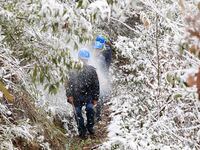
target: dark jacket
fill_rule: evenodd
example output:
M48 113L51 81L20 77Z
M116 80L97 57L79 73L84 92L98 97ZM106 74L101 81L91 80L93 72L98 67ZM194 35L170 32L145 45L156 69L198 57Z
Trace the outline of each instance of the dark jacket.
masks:
M88 102L94 100L98 100L99 96L99 82L97 74L95 68L89 65L84 65L82 69L70 72L68 84L66 90L66 97L73 96L74 100L74 104L75 106L79 106L86 102Z
M108 44L107 46L106 44L105 49L102 53L102 54L105 58L106 66L108 70L110 66L112 61L112 50L110 46Z

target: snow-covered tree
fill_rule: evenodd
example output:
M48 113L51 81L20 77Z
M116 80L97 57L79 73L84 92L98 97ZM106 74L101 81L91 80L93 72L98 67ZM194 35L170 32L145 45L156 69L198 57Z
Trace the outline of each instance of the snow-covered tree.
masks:
M7 97L4 93L0 93L0 122L1 126L0 149L15 149L25 144L27 148L35 148L52 149L57 148L64 149L67 144L66 135L70 135L69 126L74 126L74 120L69 117L73 114L71 106L66 104L65 90L63 85L67 78L69 70L80 65L75 65L77 60L76 51L81 47L90 44L96 34L105 34L115 40L114 60L111 72L113 80L113 91L111 101L111 123L109 127L108 141L103 144L99 149L199 149L199 104L195 87L186 87L184 83L185 73L191 68L198 68L200 63L198 58L199 52L199 4L197 0L160 1L156 0L85 0L72 1L68 0L8 0L0 2L0 64L1 68L0 73L1 77L0 88L8 93ZM64 125L67 131L65 135L52 124L52 115ZM6 100L12 94L15 98L13 104L8 104ZM186 17L191 13L193 17Z
M130 31L129 36L131 33L135 36L130 38L124 37L119 37L115 44L117 48L117 59L113 67L114 83L113 87L115 91L111 100L113 113L111 115L113 119L109 128L110 132L109 135L110 139L101 149L179 149L199 149L198 130L199 126L198 124L199 120L198 116L199 102L198 102L195 88L187 88L183 82L183 75L192 67L198 67L199 63L198 59L189 53L187 47L183 44L186 25L185 18L189 12L194 14L198 12L197 6L198 2L190 1L179 1L175 2L169 1L139 1L140 10L136 7L132 7L132 10L139 10L140 22L133 27L124 20L116 19L115 20Z

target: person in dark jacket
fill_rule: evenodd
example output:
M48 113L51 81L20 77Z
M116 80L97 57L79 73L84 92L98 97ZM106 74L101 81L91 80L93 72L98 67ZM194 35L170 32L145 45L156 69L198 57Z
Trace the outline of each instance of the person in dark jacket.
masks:
M79 70L75 70L70 73L69 78L68 85L66 91L66 95L69 103L71 103L74 109L75 113L75 118L78 126L79 136L83 139L86 135L87 129L90 134L94 134L94 115L95 117L94 105L95 107L99 98L99 82L97 74L95 68L87 64L89 57L90 59L90 54L88 50L83 49L79 51L79 57L80 59L83 63L83 67ZM82 108L85 104L86 108L86 111L87 123L85 127L84 120L82 114Z
M107 39L103 36L102 35L98 35L95 40L94 49L94 56L95 58L97 71L99 76L100 84L100 98L97 105L96 110L96 120L99 121L101 120L101 114L103 107L104 103L108 97L111 88L110 87L109 69L112 61L112 50L108 39Z
M102 55L104 58L104 62L106 66L105 71L107 71L108 73L112 60L112 49L110 45L111 45L109 40L105 37L102 35L98 35L95 40L94 48L96 53L97 53L98 56Z

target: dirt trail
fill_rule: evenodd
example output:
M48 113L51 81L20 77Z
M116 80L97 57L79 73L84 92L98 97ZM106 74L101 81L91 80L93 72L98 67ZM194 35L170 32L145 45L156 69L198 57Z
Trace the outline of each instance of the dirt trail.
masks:
M78 136L74 137L70 142L69 150L94 150L98 149L101 144L106 140L108 132L107 129L107 127L110 122L111 118L108 116L110 115L109 106L106 104L104 107L102 114L102 120L99 122L95 124L95 135L92 136L88 135L87 139L84 140L79 138Z

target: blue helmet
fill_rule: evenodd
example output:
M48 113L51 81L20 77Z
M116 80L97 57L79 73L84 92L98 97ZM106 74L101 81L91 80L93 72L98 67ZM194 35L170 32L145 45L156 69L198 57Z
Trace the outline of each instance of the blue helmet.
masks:
M106 41L105 37L101 35L98 35L95 40L94 48L97 49L102 49L103 48Z
M81 49L80 51L79 49L78 56L79 58L87 60L90 58L90 52L86 49Z
M106 38L104 36L100 35L98 35L95 40L96 41L101 42L99 43L105 44L106 40Z

